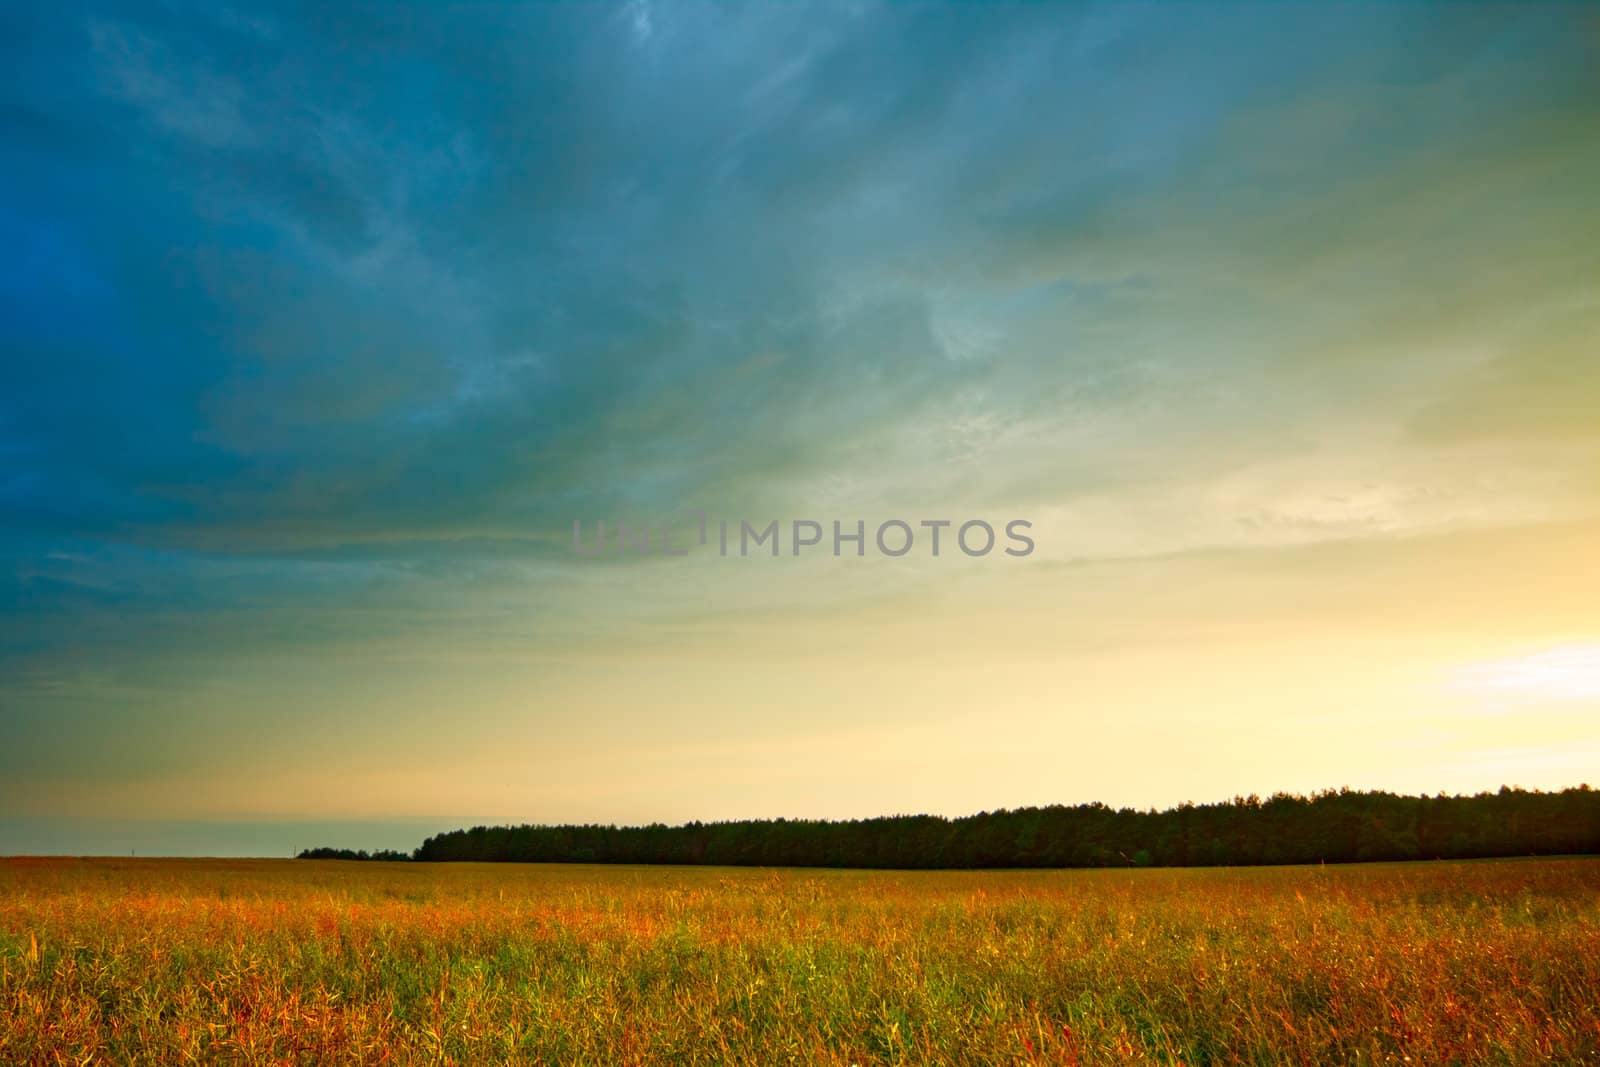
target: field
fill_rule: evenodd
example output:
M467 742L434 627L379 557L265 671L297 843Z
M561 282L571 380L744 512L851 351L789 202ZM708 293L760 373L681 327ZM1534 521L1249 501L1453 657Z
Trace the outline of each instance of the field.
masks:
M0 1063L809 1063L842 1064L1600 1063L1600 859L1561 859L1287 868L1025 872L914 872L194 860L0 859Z

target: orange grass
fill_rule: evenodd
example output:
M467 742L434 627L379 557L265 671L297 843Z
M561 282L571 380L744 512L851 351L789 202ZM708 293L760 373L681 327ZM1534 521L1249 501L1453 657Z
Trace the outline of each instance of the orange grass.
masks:
M0 1064L365 1063L1117 1064L1330 1063L1495 1064L1600 1063L1600 859L1555 859L1310 868L1025 872L908 872L198 860L0 859Z

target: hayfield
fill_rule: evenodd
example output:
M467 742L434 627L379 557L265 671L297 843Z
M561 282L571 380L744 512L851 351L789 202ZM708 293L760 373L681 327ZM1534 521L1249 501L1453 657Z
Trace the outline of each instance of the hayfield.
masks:
M1294 868L997 872L919 872L198 860L0 859L0 1063L740 1063L902 1064L1339 1063L1486 1064L1600 1063L1600 859L1558 859Z

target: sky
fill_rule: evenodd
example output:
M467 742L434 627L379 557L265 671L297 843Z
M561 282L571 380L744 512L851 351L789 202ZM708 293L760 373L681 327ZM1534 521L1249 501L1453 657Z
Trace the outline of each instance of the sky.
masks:
M0 852L283 853L296 846L400 847L471 822L637 822L973 811L1090 800L1139 807L1343 786L1413 792L1562 787L1600 778L1600 13L1587 4L664 4L7 5L0 23ZM585 554L602 522L673 525L673 552ZM738 550L740 526L777 520L779 552ZM994 551L969 557L952 538L979 519L999 533ZM905 555L880 550L874 531L896 519L913 535ZM794 520L817 522L823 541L794 553Z

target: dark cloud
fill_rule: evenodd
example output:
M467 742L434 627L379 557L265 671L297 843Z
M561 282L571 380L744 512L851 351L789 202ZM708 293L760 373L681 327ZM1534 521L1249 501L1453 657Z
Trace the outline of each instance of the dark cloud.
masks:
M10 635L35 649L101 632L82 619L163 615L176 633L210 611L232 612L239 638L301 640L349 624L337 604L388 604L362 624L387 627L451 581L563 551L570 520L698 505L730 513L809 506L796 495L840 474L895 501L958 487L968 500L1055 499L1303 447L1298 425L1375 384L1372 330L1411 331L1433 344L1447 312L1494 314L1493 286L1536 297L1546 255L1571 272L1593 261L1565 220L1591 188L1596 156L1572 135L1592 113L1592 67L1559 5L1506 22L1489 9L924 5L635 4L621 5L308 5L286 8L69 4L0 13L0 331L0 496L10 577L0 593ZM1509 425L1491 410L1499 371L1417 424L1434 437ZM1585 421L1566 383L1576 348L1509 378L1513 394ZM1122 428L1092 454L1059 446L1056 435L1092 417ZM983 459L984 432L1037 441L1004 470ZM1359 354L1337 373L1302 355L1311 337ZM1463 253L1489 239L1498 249L1492 273ZM63 544L87 555L42 562Z

